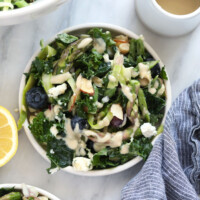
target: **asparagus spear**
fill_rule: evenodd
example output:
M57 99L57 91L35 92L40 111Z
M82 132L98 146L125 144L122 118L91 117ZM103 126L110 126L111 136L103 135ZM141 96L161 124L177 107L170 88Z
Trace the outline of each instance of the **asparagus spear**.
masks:
M148 122L150 122L150 113L149 113L146 101L146 98L142 89L140 87L138 94L138 98L140 110L142 111L142 115L144 119Z
M55 62L54 67L54 74L58 74L62 73L67 72L70 70L73 65L73 61L79 57L87 50L91 47L91 42L87 44L87 45L82 48L80 48L80 45L82 41L90 38L82 38L72 43L65 49L63 51L59 60Z

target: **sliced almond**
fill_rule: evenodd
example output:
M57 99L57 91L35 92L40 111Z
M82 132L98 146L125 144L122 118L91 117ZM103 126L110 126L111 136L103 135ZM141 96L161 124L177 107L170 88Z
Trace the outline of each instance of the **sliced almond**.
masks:
M82 78L81 80L81 84L80 88L81 92L86 93L84 94L88 94L92 96L94 95L94 88L93 88L91 80L85 79L87 78Z
M114 116L118 118L119 119L123 120L123 111L121 106L119 105L121 104L114 104L111 106L111 110L110 110L113 115Z
M125 54L127 54L128 53L130 48L130 44L128 43L122 43L119 45L119 49L120 53Z

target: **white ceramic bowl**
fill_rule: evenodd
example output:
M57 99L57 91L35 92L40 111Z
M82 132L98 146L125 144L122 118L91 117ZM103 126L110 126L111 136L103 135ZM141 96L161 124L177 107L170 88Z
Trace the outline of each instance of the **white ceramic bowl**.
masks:
M77 34L87 33L90 28L97 27L102 28L106 30L108 30L114 35L122 34L126 35L130 38L136 38L140 37L138 36L132 32L124 28L117 26L109 24L86 24L84 25L80 25L69 28L60 32L60 33L67 32L65 33L75 34L79 35ZM108 175L120 172L133 166L140 162L143 159L139 156L122 165L118 166L114 168L99 170L94 170L86 172L82 172L74 170L72 167L68 167L61 170L75 174L89 176L101 176ZM27 120L26 120L23 126L28 137L30 141L34 147L42 157L49 161L49 159L47 158L45 150L41 147L34 137L30 131L28 127L29 124ZM169 80L164 83L166 84L167 98L166 104L165 115L163 121L163 123L166 116L166 113L168 110L171 104L171 91L170 82ZM25 77L23 74L21 81L19 93L19 107L21 111L22 92L25 85ZM153 49L145 42L144 43L145 47L149 52L156 60L160 60L160 59ZM39 49L32 57L28 63L25 69L24 73L25 73L29 72L31 65L32 61L33 61L40 51ZM46 43L46 45L50 43L54 40L56 36L50 40ZM164 64L160 61L161 67ZM153 142L154 143L155 141L158 137L156 137Z
M51 200L61 200L55 196L44 190L33 186L27 185L26 185L29 189L29 187L33 188L32 187L42 195L47 197ZM0 189L3 188L11 188L13 187L18 190L22 190L22 184L0 184Z
M22 23L31 20L33 20L54 10L59 6L69 0L37 0L37 1L33 3L29 6L22 8L6 11L0 11L0 26L10 25Z

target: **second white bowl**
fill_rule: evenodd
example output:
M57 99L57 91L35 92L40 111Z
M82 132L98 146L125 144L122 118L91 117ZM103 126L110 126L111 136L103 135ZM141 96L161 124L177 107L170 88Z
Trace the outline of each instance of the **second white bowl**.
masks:
M33 20L43 15L47 14L52 11L56 9L65 2L69 0L37 0L37 1L33 3L29 6L22 8L12 10L4 11L0 11L0 26L12 25L27 22L25 21Z

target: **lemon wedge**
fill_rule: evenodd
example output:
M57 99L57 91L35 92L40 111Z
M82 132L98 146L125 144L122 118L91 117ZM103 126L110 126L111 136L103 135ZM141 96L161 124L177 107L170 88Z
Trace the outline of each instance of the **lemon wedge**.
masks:
M6 109L4 107L0 106L0 167L6 164L15 154L17 150L18 146L18 133L16 123L13 117L10 112Z

